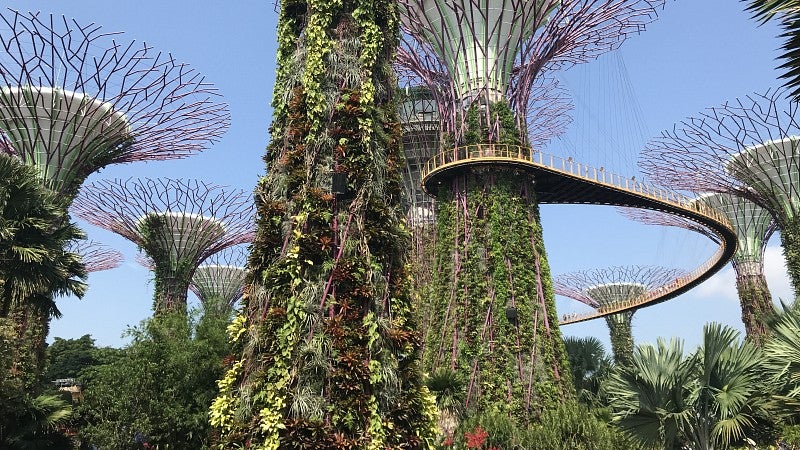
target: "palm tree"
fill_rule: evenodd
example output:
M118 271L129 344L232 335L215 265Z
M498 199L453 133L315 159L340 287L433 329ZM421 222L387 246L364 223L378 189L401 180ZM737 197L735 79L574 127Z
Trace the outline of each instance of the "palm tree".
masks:
M10 367L2 367L1 376L24 377L23 386L30 389L40 376L44 355L44 345L50 318L61 316L54 300L57 295L83 296L86 286L82 280L87 274L79 256L66 250L66 244L73 239L83 238L83 234L69 219L66 209L57 196L41 184L36 169L24 165L14 157L0 154L0 321L14 329L17 339L7 340L0 352L13 355Z
M795 307L785 308L785 312L779 316L772 328L772 336L765 344L763 349L764 359L763 366L767 374L777 385L778 399L787 404L795 413L800 405L800 310Z
M710 450L728 447L732 443L743 439L756 428L760 419L766 416L768 396L759 374L760 350L748 341L739 341L739 333L734 329L714 323L705 326L703 345L695 352L684 359L682 340L673 339L668 343L659 339L657 346L644 345L637 348L631 366L617 366L605 387L614 410L614 419L621 428L648 445L662 445L668 450L684 443L697 450Z
M784 54L780 57L785 61L779 68L788 70L781 77L787 79L785 86L792 89L792 95L796 100L800 99L800 1L796 0L743 0L749 3L747 10L753 12L753 17L763 24L776 16L780 17L782 27L784 31L780 36L786 39L783 45Z
M12 308L22 305L56 317L60 314L52 298L57 295L82 295L86 287L81 280L87 276L79 255L65 250L65 244L72 240L84 238L83 232L69 221L65 206L61 204L57 196L41 184L36 169L24 165L14 157L0 154L0 317L7 317Z
M577 337L569 336L564 339L565 346L574 384L579 397L589 403L598 395L601 380L609 371L611 364L604 347L600 340L594 337Z

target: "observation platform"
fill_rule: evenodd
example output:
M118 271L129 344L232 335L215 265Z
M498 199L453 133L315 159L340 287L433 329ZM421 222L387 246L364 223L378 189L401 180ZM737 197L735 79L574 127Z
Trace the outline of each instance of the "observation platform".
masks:
M620 206L652 210L683 217L707 228L718 237L719 246L712 256L688 274L647 292L631 300L601 307L591 313L568 316L559 323L562 325L586 321L612 314L654 305L678 296L697 286L725 266L734 254L737 244L737 236L730 222L724 215L693 199L600 169L578 163L573 160L543 153L527 147L497 144L485 144L460 147L436 155L425 163L421 171L422 187L430 195L436 195L441 184L468 168L485 167L505 167L522 170L533 176L539 204L582 204Z

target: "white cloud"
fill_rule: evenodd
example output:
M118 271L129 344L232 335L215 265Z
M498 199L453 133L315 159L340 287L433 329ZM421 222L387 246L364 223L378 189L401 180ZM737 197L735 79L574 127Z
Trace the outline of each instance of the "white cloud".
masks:
M708 298L730 300L738 303L738 296L736 288L736 281L735 273L732 267L728 265L709 279L708 279L691 292L699 298L706 299Z
M785 259L783 255L782 248L778 246L768 246L765 251L764 264L764 270L768 286L773 298L777 304L781 298L787 305L793 302L793 291L787 269Z

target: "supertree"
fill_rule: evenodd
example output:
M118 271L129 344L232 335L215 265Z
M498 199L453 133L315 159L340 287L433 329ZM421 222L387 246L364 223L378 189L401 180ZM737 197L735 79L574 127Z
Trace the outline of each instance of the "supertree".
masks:
M78 254L81 258L87 272L93 272L113 269L120 266L124 258L122 253L108 246L92 240L81 239L83 240L75 240L70 242L67 247L68 251Z
M408 263L410 236L402 203L403 183L402 127L397 119L397 92L391 66L399 34L397 4L389 0L330 1L322 0L282 0L278 26L277 74L273 100L274 111L270 142L265 159L268 169L256 190L259 229L252 247L242 312L230 328L236 355L223 379L219 381L220 391L211 408L211 421L219 433L222 447L233 448L251 441L263 449L382 448L428 448L435 432L435 402L423 383Z
M246 270L245 266L248 253L246 246L241 246L230 247L209 257L196 269L189 287L198 297L206 309L213 308L220 308L224 311L229 313L236 303L242 298L245 281Z
M737 237L736 251L732 259L732 266L736 275L736 285L741 307L742 320L748 337L759 345L768 332L767 321L775 310L764 273L764 253L769 239L775 230L775 222L769 212L751 201L735 195L722 193L700 195L695 201L715 209L726 216L735 229ZM714 240L718 238L697 224L677 216L651 211L625 209L622 214L630 218L644 223L662 226L674 226L700 232Z
M36 166L44 183L51 189L65 196L73 196L88 175L110 164L186 157L205 148L220 137L229 126L229 113L226 105L219 103L216 91L196 70L143 43L119 43L120 33L107 33L96 24L80 25L77 21L34 13L24 14L10 9L0 15L4 25L0 33L0 129L16 155L28 164Z
M22 13L8 9L0 13L0 140L0 151L13 154L37 169L39 179L61 198L66 209L87 176L110 164L184 157L203 149L218 138L229 126L228 107L219 102L215 89L194 69L142 43L124 43L117 41L121 34L105 32L96 24L81 25L77 21L36 13Z
M593 308L612 307L617 304L634 300L652 290L657 289L686 273L680 269L671 269L655 266L620 266L609 268L577 271L560 275L553 280L555 293L581 302ZM604 316L609 328L611 344L615 362L619 364L628 364L631 360L634 348L632 329L632 320L635 310L629 310Z
M466 381L465 406L479 410L499 409L525 422L540 410L550 408L572 394L564 347L558 327L554 299L539 217L536 182L531 171L516 163L540 146L539 138L548 134L548 127L528 116L539 87L547 87L545 73L589 60L618 46L628 35L641 31L654 17L663 1L621 0L552 0L529 2L518 0L464 0L452 2L434 2L427 0L400 0L404 35L398 58L401 73L425 85L434 98L441 121L440 153L427 162L423 182L428 193L436 197L436 261L433 306L423 313L433 319L425 335L425 366L430 372L457 371ZM551 107L544 123L557 125L564 112ZM491 157L492 162L481 162L480 157Z
M714 192L730 194L748 199L768 211L775 220L780 233L789 273L796 296L800 296L800 184L800 129L798 122L798 104L786 98L786 90L768 90L762 94L753 94L708 110L696 116L686 119L647 144L641 156L640 165L645 173L653 179L671 188L697 192Z
M154 309L156 313L172 310L185 310L189 285L196 269L207 257L228 247L251 241L254 231L252 198L249 193L239 190L230 190L201 180L163 179L102 180L83 186L72 207L72 213L88 222L119 234L137 244L153 262L155 280Z

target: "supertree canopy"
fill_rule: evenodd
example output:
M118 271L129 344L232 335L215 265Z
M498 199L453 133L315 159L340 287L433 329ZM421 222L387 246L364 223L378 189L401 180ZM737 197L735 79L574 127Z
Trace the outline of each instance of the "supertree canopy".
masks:
M770 213L775 220L781 236L784 253L796 295L800 295L800 182L800 129L798 122L798 104L787 99L783 90L769 90L763 94L754 94L706 111L695 117L688 118L649 143L641 156L640 166L653 179L673 188L701 192L713 192L728 193L749 199Z
M107 33L95 24L83 25L65 18L8 10L0 14L4 26L0 28L0 130L15 154L28 164L36 166L42 179L50 189L69 196L76 194L80 185L88 175L110 164L135 161L180 158L202 150L222 135L229 125L229 113L226 105L219 103L215 89L194 69L177 61L169 54L157 51L143 43L118 43L119 33Z
M167 179L130 179L126 180L102 180L83 186L72 208L74 214L93 224L117 233L137 244L153 262L155 277L154 311L158 312L174 309L185 309L189 284L196 269L207 257L228 247L253 240L253 209L251 196L243 191L225 189L216 185L195 180Z
M229 311L242 298L245 281L246 270L245 265L248 253L246 246L235 246L226 249L209 257L195 271L189 288L195 293L206 308L214 308L219 307Z
M596 309L613 307L618 304L635 300L652 290L657 289L682 276L686 273L679 269L668 269L656 266L621 266L601 269L578 271L560 275L554 279L555 293L581 302ZM633 354L634 346L632 331L632 320L635 310L629 310L604 316L610 331L610 337L615 363L626 364L630 362Z
M401 152L402 128L397 118L397 92L391 66L399 33L397 3L389 0L328 1L324 0L282 0L278 26L277 74L273 100L274 111L270 142L265 159L268 169L256 190L259 228L252 246L242 311L229 328L237 355L219 383L220 391L211 408L211 422L220 437L220 448L244 447L247 443L260 449L400 448L419 449L431 447L435 430L435 400L424 384L419 362L420 339L417 335L408 261L410 237L403 206L403 156Z
M400 0L404 36L397 61L402 74L426 86L435 101L440 120L440 152L427 162L422 176L427 192L436 198L435 266L430 304L422 314L432 322L426 327L424 362L428 372L455 371L466 381L465 405L468 410L501 410L524 422L573 395L564 347L558 327L551 278L542 236L534 174L514 161L530 154L564 125L567 105L557 87L544 76L546 72L588 60L618 46L629 34L641 31L654 18L663 1L577 0L556 1L480 0L437 2L430 0Z
M67 246L67 250L73 253L80 255L87 272L92 272L108 270L118 267L124 259L122 253L108 246L95 241L83 239L71 241Z
M732 261L732 265L736 274L736 283L742 311L742 318L748 338L759 344L768 331L767 322L774 309L764 272L763 262L764 252L769 239L775 230L775 222L768 211L749 200L735 195L723 193L701 195L693 201L715 209L726 216L736 231L737 245ZM701 232L715 240L714 234L698 228L698 224L677 216L648 211L623 213L634 220L650 224L665 226L674 226Z
M463 0L452 2L438 2L431 0L400 0L404 42L398 52L398 65L413 73L430 88L437 101L444 130L452 135L456 143L462 143L467 127L465 109L476 101L487 106L481 112L486 118L485 123L492 123L489 105L507 101L514 110L518 128L523 129L526 123L528 104L543 72L587 61L619 46L628 35L642 31L647 23L653 20L659 7L663 6L663 0Z

